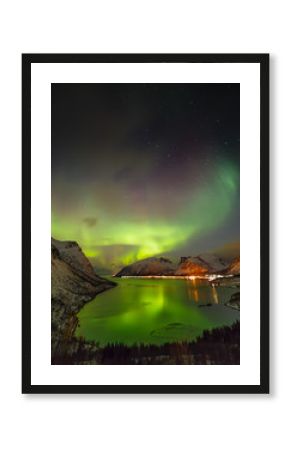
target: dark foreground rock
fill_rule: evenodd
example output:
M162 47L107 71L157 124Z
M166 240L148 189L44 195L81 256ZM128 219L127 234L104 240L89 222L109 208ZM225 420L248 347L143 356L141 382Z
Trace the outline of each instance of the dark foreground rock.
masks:
M51 344L52 358L58 355L65 353L77 325L77 319L76 315L85 303L93 299L97 294L115 286L117 284L96 275L92 266L76 242L66 242L58 241L52 238L51 245Z
M65 354L57 355L52 359L52 364L71 365L92 365L96 364L103 365L210 365L236 365L240 364L240 324L237 322L231 326L227 326L206 331L204 331L202 336L191 342L183 342L169 343L161 345L138 345L128 346L116 343L101 348L95 343L76 338L72 338Z

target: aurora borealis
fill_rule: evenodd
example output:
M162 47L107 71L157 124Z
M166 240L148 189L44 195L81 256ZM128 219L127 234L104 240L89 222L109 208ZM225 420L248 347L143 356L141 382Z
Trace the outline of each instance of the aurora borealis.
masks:
M56 239L77 241L88 257L94 260L95 265L112 273L117 268L143 258L158 255L193 255L223 247L239 240L239 84L52 84L52 234Z

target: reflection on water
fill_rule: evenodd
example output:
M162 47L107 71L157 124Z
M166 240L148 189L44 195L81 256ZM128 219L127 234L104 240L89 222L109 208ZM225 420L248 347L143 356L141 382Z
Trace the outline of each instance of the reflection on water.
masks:
M90 340L94 340L104 345L110 342L119 342L128 344L139 343L159 343L190 340L201 334L203 330L232 323L239 318L239 312L224 306L225 301L228 301L231 295L238 290L227 287L216 287L203 280L195 279L188 280L144 279L117 279L118 286L99 295L82 309L78 315L79 321L79 326L76 334Z
M220 303L219 302L217 290L215 286L213 284L211 287L212 291L212 294L213 302L216 304Z
M190 279L186 280L188 293L189 299L193 299L197 304L199 301L199 296L197 286L197 281L194 277L193 279Z
M219 304L219 300L217 288L213 285L209 285L202 280L195 278L185 280L187 287L187 291L189 299L194 301L197 304L208 304L210 303L215 304Z

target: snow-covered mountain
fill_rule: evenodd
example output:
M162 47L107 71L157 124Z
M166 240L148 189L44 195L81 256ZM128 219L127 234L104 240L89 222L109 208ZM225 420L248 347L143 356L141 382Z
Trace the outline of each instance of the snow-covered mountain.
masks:
M236 274L234 267L229 262L229 261L217 255L211 254L203 254L196 256L181 257L178 264L172 262L170 259L161 257L154 257L145 259L124 267L124 268L115 275L119 277L126 276L191 276L195 275L200 276L208 274L223 274L227 273L232 274Z
M190 257L181 257L176 273L176 275L201 275L215 273L219 273L227 268L228 264L225 260L218 256L213 254L203 254L198 256Z
M176 269L176 265L170 259L161 257L151 257L134 263L130 265L126 266L120 271L116 275L117 277L130 276L149 276L174 275Z
M97 276L90 262L83 253L77 242L69 241L60 241L53 238L51 240L52 251L54 249L58 254L59 258L70 266L70 267L74 272L90 278L93 282L101 279Z
M227 269L227 274L232 275L240 275L240 257L236 257L231 263Z

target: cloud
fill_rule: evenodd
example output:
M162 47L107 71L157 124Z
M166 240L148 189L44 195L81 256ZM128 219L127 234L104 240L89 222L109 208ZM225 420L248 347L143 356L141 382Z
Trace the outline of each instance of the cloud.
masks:
M97 218L95 217L87 217L83 219L83 222L90 228L94 227L98 222Z

